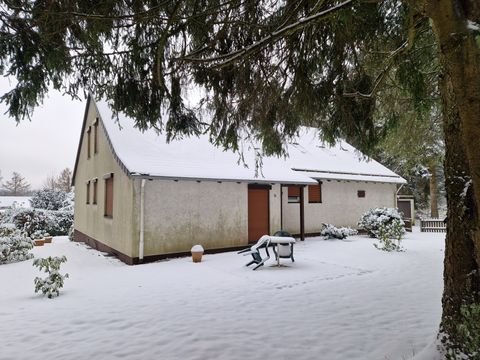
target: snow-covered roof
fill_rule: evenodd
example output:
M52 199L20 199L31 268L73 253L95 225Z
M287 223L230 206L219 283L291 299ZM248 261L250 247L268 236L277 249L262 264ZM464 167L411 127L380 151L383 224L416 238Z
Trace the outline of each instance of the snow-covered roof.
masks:
M406 183L406 181L398 175L376 161L367 157L345 141L339 140L334 146L330 146L321 142L318 137L318 132L311 128L302 128L297 142L288 146L289 157L287 160L288 165L297 172L316 179L324 179L347 180L392 183Z
M226 151L211 144L207 135L184 138L167 143L165 134L158 134L155 130L142 131L134 127L134 120L122 114L118 114L118 123L107 102L95 102L96 106L115 153L130 174L155 177L234 181L241 181L292 184L309 184L316 183L316 179L332 179L400 183L406 181L376 161L362 159L363 155L343 141L333 147L323 145L313 129L303 128L295 144L288 144L289 157L285 158L269 157L262 157L260 170L256 165L256 152L253 146L244 146L242 162L239 155L231 151Z

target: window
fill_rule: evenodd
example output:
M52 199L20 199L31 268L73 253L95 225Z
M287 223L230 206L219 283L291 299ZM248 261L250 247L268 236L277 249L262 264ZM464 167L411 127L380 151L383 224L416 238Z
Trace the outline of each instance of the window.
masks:
M299 203L300 201L300 187L298 186L288 186L288 203Z
M93 185L93 200L92 202L95 206L97 203L97 187L98 181L99 180L95 179L92 181Z
M309 203L322 203L322 189L321 187L322 183L320 182L319 181L318 185L309 185L308 187L309 199Z
M90 194L90 181L87 181L86 186L86 204L89 204Z
M91 148L91 128L89 125L87 132L87 156L88 160L90 158Z
M93 124L94 126L94 154L97 154L98 152L98 118L96 118Z
M113 198L114 192L113 194L114 179L113 174L109 174L105 176L104 175L105 183L105 209L104 213L105 217L109 217L109 218L113 217Z
M363 190L358 190L357 193L358 198L365 198L366 194L367 193Z

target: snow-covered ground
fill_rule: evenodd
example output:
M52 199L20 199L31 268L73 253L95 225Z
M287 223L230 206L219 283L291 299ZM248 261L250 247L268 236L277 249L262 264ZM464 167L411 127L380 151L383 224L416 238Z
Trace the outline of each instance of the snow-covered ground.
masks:
M201 263L193 263L189 257L131 267L80 244L68 242L67 238L55 238L54 243L33 249L35 256L66 255L69 261L61 269L71 274L59 298L50 299L34 294L33 278L39 274L30 261L0 266L0 359L208 359L255 359L402 360L418 353L434 340L441 314L442 268L444 234L408 233L404 243L407 252L387 254L372 247L373 240L362 236L351 237L344 241L326 241L315 237L295 246L295 264L283 259L284 267L279 268L268 266L255 271L243 266L250 259L234 253L206 255Z
M4 209L9 208L13 206L26 208L30 208L31 207L30 202L31 197L29 196L0 196L0 209Z

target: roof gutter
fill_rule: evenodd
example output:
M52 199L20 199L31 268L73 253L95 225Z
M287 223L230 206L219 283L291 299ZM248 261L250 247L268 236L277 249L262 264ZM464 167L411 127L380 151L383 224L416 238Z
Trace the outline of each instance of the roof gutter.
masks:
M132 177L139 177L139 178L152 180L154 179L158 180L189 181L195 181L224 182L243 182L248 183L271 184L276 184L274 183L289 185L309 185L319 183L315 180L307 181L291 181L277 180L255 179L248 179L240 178L236 179L214 178L190 177L172 176L150 175L151 174L137 173L134 172L129 174Z

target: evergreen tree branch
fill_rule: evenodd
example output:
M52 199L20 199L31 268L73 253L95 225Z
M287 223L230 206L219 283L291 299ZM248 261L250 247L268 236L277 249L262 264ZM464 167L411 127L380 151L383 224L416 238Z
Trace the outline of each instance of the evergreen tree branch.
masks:
M211 63L220 62L213 66L220 69L239 59L248 57L249 55L258 51L266 45L304 28L308 26L313 22L323 19L330 16L335 12L353 5L356 0L347 0L321 12L300 19L294 23L283 27L273 32L269 35L263 38L249 46L230 53L218 56L206 58L201 58L189 55L180 58L176 58L175 60L184 61L195 63Z

